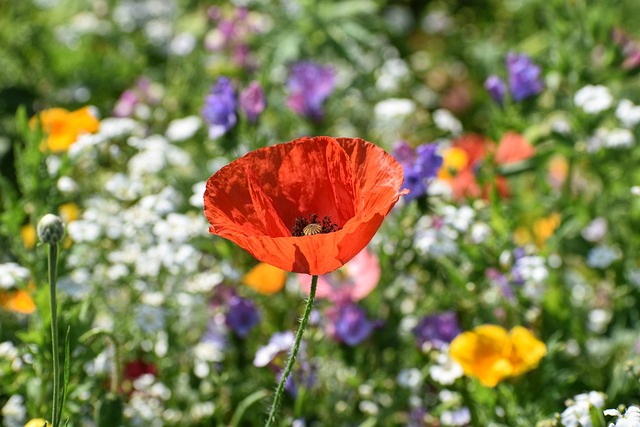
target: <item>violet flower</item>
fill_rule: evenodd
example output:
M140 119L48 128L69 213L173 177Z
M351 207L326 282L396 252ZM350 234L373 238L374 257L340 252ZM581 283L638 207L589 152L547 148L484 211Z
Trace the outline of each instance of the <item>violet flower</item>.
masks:
M228 304L229 308L225 320L228 327L235 332L238 336L242 338L246 337L249 333L259 322L260 316L255 305L251 300L237 296L230 297Z
M498 105L502 106L504 102L505 95L507 90L506 85L503 80L499 77L495 75L492 75L487 78L484 85L486 89L489 93L492 98Z
M514 101L520 101L540 93L543 89L543 85L540 77L541 69L538 65L534 64L528 56L524 54L517 54L509 51L506 61L509 77L509 84L512 97Z
M449 311L444 312L423 317L413 331L420 347L423 347L425 343L429 343L437 349L440 349L450 342L461 332L455 312Z
M327 314L331 321L330 332L336 339L350 346L354 346L367 339L377 325L377 322L373 322L368 319L364 310L354 303L348 303L331 309Z
M435 178L442 164L442 156L437 153L437 144L433 143L431 144L423 144L417 147L414 153L413 161L409 161L410 157L406 147L402 145L395 150L403 167L405 178L403 186L409 189L410 193L404 196L408 202L427 194L428 184L430 179Z
M204 106L202 110L202 115L209 128L209 138L215 139L223 135L235 126L237 122L237 114L236 116L237 102L235 92L229 79L225 77L220 77L212 88L210 94L206 97Z
M291 110L300 115L319 122L323 116L322 106L327 97L333 92L335 84L335 72L332 67L319 65L312 62L298 62L291 67L291 72L287 84L290 94L287 100L287 104Z
M240 107L246 115L248 119L251 123L255 123L260 115L265 109L265 98L263 89L258 82L254 81L240 93L239 100Z

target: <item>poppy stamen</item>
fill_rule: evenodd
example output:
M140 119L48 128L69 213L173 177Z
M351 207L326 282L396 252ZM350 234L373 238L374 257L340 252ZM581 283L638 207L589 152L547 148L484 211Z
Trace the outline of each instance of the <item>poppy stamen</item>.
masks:
M307 217L303 216L297 218L293 229L292 236L299 237L320 234L325 234L336 231L340 229L337 224L331 222L330 216L325 216L320 223L317 214L311 214Z

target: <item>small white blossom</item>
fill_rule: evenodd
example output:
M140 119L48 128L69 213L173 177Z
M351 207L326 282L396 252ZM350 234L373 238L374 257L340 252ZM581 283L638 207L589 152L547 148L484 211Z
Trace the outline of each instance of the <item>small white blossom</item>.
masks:
M620 259L621 255L620 251L616 248L608 246L598 246L591 249L588 254L587 259L587 264L593 268L604 269L610 266L614 262L619 259Z
M615 113L617 118L618 118L623 126L627 128L632 128L636 126L640 121L640 106L635 106L630 100L624 99L619 102L619 103Z
M433 119L436 126L441 130L449 132L453 134L458 134L462 132L462 125L460 121L449 111L445 109L437 109L433 114Z
M374 108L374 112L377 119L385 121L390 121L398 119L400 117L407 116L414 113L416 108L415 102L409 99L395 98L391 98L377 103Z
M442 385L452 385L458 378L462 377L464 373L462 367L446 353L440 353L436 359L437 363L429 367L429 373L433 380Z
M564 427L593 427L590 414L590 408L593 407L600 409L604 407L604 395L601 393L592 391L590 392L577 395L567 403L567 407L561 414L561 422Z
M633 133L629 129L617 128L618 129L613 129L607 132L604 138L604 146L608 148L629 148L635 143L635 139Z
M5 427L21 427L24 425L26 416L26 409L24 405L24 398L20 395L11 395L6 404L2 408L1 413L3 417L3 422Z
M624 414L615 409L608 409L603 412L605 416L617 416L616 424L610 423L608 427L640 427L640 408L636 406L629 406L626 410Z
M581 232L582 237L586 240L590 242L596 242L602 240L607 233L608 229L608 223L605 217L597 217L588 224Z
M597 114L610 108L613 103L613 98L608 88L601 85L587 85L577 91L574 97L574 101L575 105L583 109L587 114Z
M17 286L25 283L29 279L30 275L29 270L23 267L16 263L12 262L8 262L0 264L0 289L10 289Z
M197 116L189 116L184 118L173 120L169 125L165 135L170 141L177 142L186 140L194 136L197 131L202 127L202 120Z

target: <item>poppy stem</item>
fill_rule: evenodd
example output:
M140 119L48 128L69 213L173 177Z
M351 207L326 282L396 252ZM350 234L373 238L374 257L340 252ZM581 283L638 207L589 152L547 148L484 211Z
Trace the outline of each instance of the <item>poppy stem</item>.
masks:
M294 364L299 350L303 334L311 312L314 302L318 278L318 275L313 275L311 285L304 313L301 319L299 328L296 335L293 347L284 370L282 374L275 392L274 398L268 418L265 427L270 427L273 425L283 392L286 381L291 373Z

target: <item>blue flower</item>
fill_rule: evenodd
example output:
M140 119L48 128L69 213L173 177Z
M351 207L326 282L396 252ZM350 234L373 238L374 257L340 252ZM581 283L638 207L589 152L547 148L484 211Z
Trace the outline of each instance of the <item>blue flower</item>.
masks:
M247 336L251 329L259 323L260 317L258 312L253 302L248 299L236 296L232 296L228 303L229 309L225 320L228 327L235 332L238 336L243 338Z
M335 83L335 72L331 66L323 66L310 62L300 62L292 65L290 75L287 85L290 93L287 104L294 112L302 116L310 118L316 121L322 120L323 115L322 106L327 97L333 92Z
M507 54L506 64L508 69L510 90L514 101L520 101L540 93L543 89L543 85L540 78L541 68L532 62L530 58L523 54L518 54L511 52Z
M237 114L236 116L237 102L236 95L230 80L225 77L220 77L212 88L210 94L206 97L204 106L202 110L202 115L209 128L209 138L215 139L223 135L235 126L237 122Z

